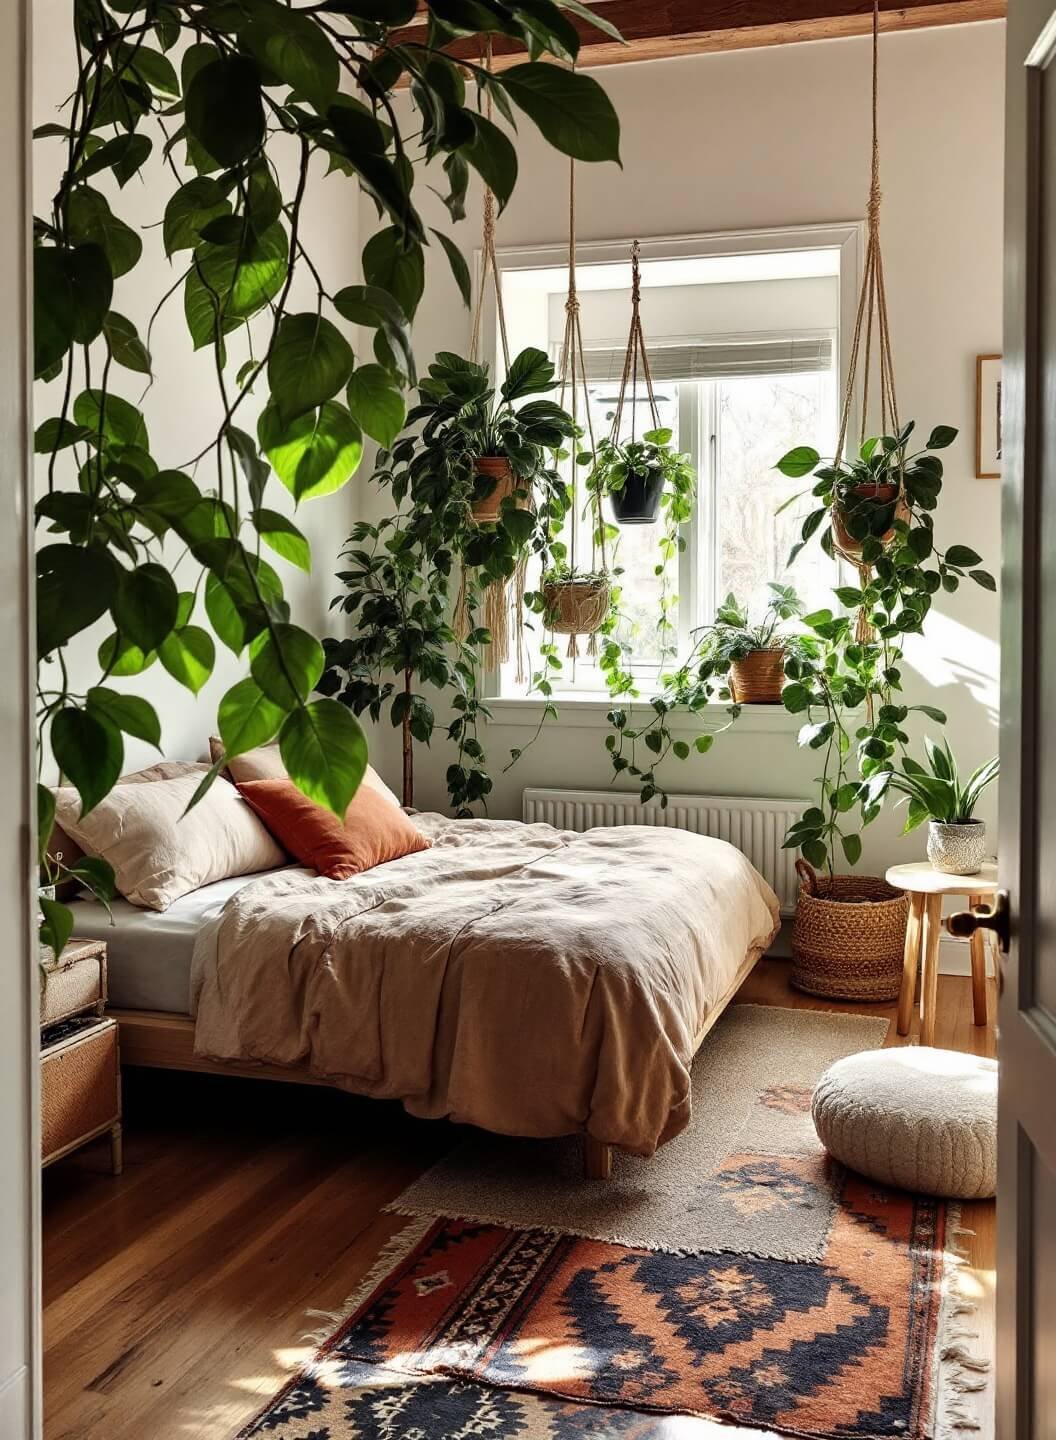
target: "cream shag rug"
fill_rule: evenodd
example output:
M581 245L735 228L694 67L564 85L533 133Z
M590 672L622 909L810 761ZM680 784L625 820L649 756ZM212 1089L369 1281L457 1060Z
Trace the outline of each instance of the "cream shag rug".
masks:
M819 1077L837 1059L881 1045L888 1029L888 1019L751 1005L731 1006L704 1043L693 1067L693 1116L687 1129L648 1160L617 1153L610 1182L587 1182L582 1175L582 1146L577 1137L543 1141L475 1134L412 1184L387 1209L399 1214L448 1216L521 1229L540 1229L667 1252L733 1251L765 1258L813 1261L822 1257L838 1197L838 1186L824 1182L829 1161L816 1135L810 1113L811 1094Z

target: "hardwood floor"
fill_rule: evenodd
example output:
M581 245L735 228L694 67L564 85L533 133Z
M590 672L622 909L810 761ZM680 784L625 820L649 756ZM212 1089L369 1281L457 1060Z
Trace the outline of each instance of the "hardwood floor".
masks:
M44 1172L45 1440L228 1440L309 1351L302 1337L313 1324L306 1312L336 1308L350 1294L382 1245L404 1222L380 1209L459 1137L455 1126L413 1121L396 1105L363 1101L329 1091L234 1079L130 1070L125 1080L125 1173L113 1179L106 1145L92 1145ZM994 1026L974 1027L970 979L941 977L937 1045L994 1055ZM737 997L746 1001L888 1015L888 1043L905 1043L895 1033L895 1007L828 1004L791 991L786 961L762 961ZM965 1205L970 1267L966 1282L982 1297L993 1288L993 1203ZM990 982L990 1016L997 1007Z

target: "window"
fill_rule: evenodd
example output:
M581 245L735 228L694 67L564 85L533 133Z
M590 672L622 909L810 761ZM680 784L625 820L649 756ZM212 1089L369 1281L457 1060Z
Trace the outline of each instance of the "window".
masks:
M692 521L684 528L685 550L663 575L656 574L661 523L620 527L616 563L622 568L620 637L631 647L634 671L646 691L663 658L656 623L666 593L681 653L689 652L693 631L713 618L717 604L731 591L756 614L765 603L769 580L792 582L810 609L830 601L836 566L814 545L803 551L790 571L785 568L810 498L776 513L796 489L773 465L795 443L810 443L830 452L836 440L841 251L828 250L644 263L642 312L661 426L672 429L676 446L691 455L697 474L697 499ZM629 306L629 267L603 264L578 269L591 415L596 440L611 431L623 365L625 327ZM565 271L504 271L505 296L518 346L534 343L558 356L563 331ZM606 687L592 656L565 659L557 691L597 697ZM592 566L590 528L581 497L564 537L581 569ZM652 427L644 391L634 408L625 403L619 440ZM501 696L521 694L512 664L497 679ZM530 656L546 637L536 619L526 636Z

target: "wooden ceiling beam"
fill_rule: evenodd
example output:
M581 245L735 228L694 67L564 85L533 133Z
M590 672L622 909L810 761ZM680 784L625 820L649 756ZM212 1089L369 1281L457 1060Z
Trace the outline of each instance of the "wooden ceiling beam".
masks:
M841 38L868 33L872 24L872 0L605 0L596 8L619 29L627 44L617 44L580 17L569 15L581 35L580 68L823 39ZM880 28L887 32L1005 18L1007 0L880 0ZM508 37L493 36L493 63L497 70L524 59L524 49ZM479 37L454 42L445 49L456 59L478 59L481 51ZM422 39L423 26L417 22L393 35L396 43Z

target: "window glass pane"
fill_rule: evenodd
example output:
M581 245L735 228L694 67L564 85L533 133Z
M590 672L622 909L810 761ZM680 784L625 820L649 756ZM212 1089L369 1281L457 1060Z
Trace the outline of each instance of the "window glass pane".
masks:
M769 580L792 584L810 609L832 604L831 588L835 580L834 565L814 542L802 551L791 570L786 570L787 557L799 537L803 518L816 503L809 494L811 480L791 481L774 468L777 460L795 444L809 444L830 455L835 443L835 383L831 372L723 380L718 385L718 431L716 493L715 596L719 601L731 591L756 614L765 606ZM800 502L775 516L778 507L799 489L808 491Z

